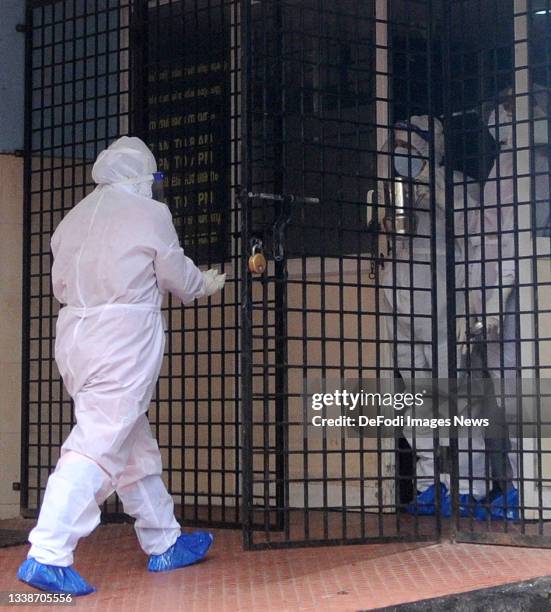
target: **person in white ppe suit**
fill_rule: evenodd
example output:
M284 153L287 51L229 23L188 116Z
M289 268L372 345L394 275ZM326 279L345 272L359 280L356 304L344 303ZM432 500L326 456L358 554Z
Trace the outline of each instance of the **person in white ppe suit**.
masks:
M448 379L448 331L446 257L446 171L444 165L444 134L441 122L435 118L431 121L428 116L412 116L408 122L399 122L394 129L392 162L394 175L413 182L412 202L417 223L412 235L388 237L392 252L384 264L382 275L387 314L385 318L395 367L406 383L413 378L428 379L433 378L433 345L437 343L438 365L438 379ZM455 250L456 271L455 285L457 289L465 286L465 250L478 250L480 218L477 186L471 180L465 190L466 176L454 171L454 203L456 230ZM407 508L408 512L424 515L434 514L436 496L434 454L434 430L422 427L404 427L404 433L416 455L416 498ZM461 451L471 448L471 462L467 452L459 453L460 487L460 507L462 516L473 514L477 498L484 496L484 439L476 433L469 443L465 436L459 439ZM447 475L442 475L440 484L441 512L445 517L451 515L451 502ZM459 300L456 306L458 341L465 342L465 300ZM431 405L427 398L422 413L416 412L415 417L433 417ZM432 146L434 153L434 188L433 201L430 186L432 176L430 159ZM431 240L434 232L435 250L435 287L433 287L433 258ZM432 200L435 206L434 227L431 218ZM434 318L437 325L437 335L432 334ZM470 483L467 476L478 476ZM431 296L432 291L436 296L436 306Z
M100 504L116 490L127 513L136 519L135 528L141 548L150 556L148 569L158 571L184 566L202 558L213 541L210 533L182 534L174 515L173 501L162 480L161 456L146 415L162 363L165 340L161 306L164 293L171 292L184 303L221 291L226 277L213 270L202 273L181 249L168 206L152 199L152 186L158 170L154 156L140 138L121 137L98 156L91 173L97 187L65 216L50 239L53 256L52 280L54 296L62 305L56 325L55 358L65 385L74 402L76 424L61 449L60 459L49 479L37 524L28 537L32 546L17 576L22 580L43 590L83 595L94 590L72 567L73 552L80 540L100 524Z
M514 388L506 387L506 393L502 400L500 390L504 379L514 381L517 377L517 352L520 335L515 315L517 308L517 253L514 240L519 240L519 250L529 252L521 245L526 238L532 243L532 237L524 231L517 234L516 213L516 186L515 149L513 108L515 102L510 88L499 95L500 103L490 114L487 125L496 142L498 154L484 187L484 211L482 233L484 244L483 259L484 263L483 292L484 311L479 312L477 318L486 334L485 344L488 373L493 380L499 402L503 401L508 423L517 421L517 402ZM534 98L533 142L535 146L531 158L532 178L534 182L536 235L549 226L549 173L547 102L547 92L536 87ZM518 491L510 481L503 492L497 487L489 494L485 504L480 507L479 518L484 519L489 513L493 519L506 518L513 520L518 519ZM513 437L510 441L512 451L510 455L512 478L516 477L518 470L517 440Z

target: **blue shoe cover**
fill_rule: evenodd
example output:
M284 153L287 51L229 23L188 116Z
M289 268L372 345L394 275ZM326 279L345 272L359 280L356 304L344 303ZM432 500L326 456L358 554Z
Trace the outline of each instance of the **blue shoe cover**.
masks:
M510 488L506 495L500 495L493 500L488 507L488 503L481 502L477 508L475 514L477 520L484 521L488 519L488 515L493 520L500 520L519 521L519 501L518 490L515 488Z
M162 554L150 556L148 564L148 570L152 572L160 572L167 571L187 566L198 562L203 559L213 542L214 538L212 534L207 532L198 531L191 534L184 534L180 535L175 544Z
M420 516L433 516L435 513L436 493L436 489L435 485L431 485L424 491L417 495L416 499L407 506L406 510L408 513ZM451 501L446 486L442 483L440 483L441 498L440 496L441 506L440 510L443 517L451 517Z
M459 494L459 516L465 518L470 517L475 515L479 507L478 502L472 495L468 494Z
M54 593L71 594L76 596L85 595L96 591L91 585L90 585L80 576L76 570L71 567L65 567L43 564L37 561L33 558L28 558L23 562L18 571L17 575L18 579L36 588L47 592Z

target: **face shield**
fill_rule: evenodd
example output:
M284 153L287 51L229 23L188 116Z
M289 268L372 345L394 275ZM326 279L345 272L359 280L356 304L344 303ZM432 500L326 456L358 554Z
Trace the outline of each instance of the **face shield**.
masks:
M133 190L136 194L162 202L164 202L164 175L161 171L149 174L135 177L113 183L111 184L116 185L131 186Z
M393 159L393 170L396 175L405 179L414 180L420 176L428 164L427 155L422 152L427 152L432 139L429 131L424 129L413 123L406 121L400 121L395 126L395 133Z
M408 122L398 122L396 126L397 134L394 139L394 149L392 155L392 180L386 181L384 187L384 196L385 216L383 220L385 231L396 236L407 236L415 234L417 227L417 218L414 210L416 198L416 184L428 165L428 159L417 146L424 145L426 150L430 141L430 133L416 125Z
M411 146L401 140L396 140L393 158L394 171L398 176L407 179L414 180L418 178L426 167L426 161L415 147Z
M164 184L164 172L157 172L153 174L152 195L153 199L160 202L165 203Z

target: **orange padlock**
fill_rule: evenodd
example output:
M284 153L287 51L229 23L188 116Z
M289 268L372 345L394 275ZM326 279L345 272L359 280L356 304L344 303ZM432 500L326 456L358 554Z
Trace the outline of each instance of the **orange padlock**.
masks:
M252 253L249 258L248 263L249 271L253 274L263 274L265 271L267 266L267 262L260 246L257 244L252 247Z

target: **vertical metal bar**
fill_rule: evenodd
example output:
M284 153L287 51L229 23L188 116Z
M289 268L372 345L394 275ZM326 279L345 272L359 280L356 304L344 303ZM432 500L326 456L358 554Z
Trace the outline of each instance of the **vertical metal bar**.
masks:
M392 85L395 72L395 63L393 59L392 50L397 31L394 15L394 6L392 0L387 0L386 10L387 40L387 76L389 83L387 90L387 97L393 96ZM393 312L387 317L392 320L392 329L395 335L397 331L398 316L396 307L397 301L397 293L396 250L397 242L395 234L387 235L386 229L382 227L388 247L388 256L385 265L392 265L391 287ZM398 344L390 337L392 369L392 377L395 381L398 377ZM395 120L393 109L388 101L390 107L387 119L388 123L386 127L387 139L393 148L394 140L394 132L392 126ZM397 535L401 530L401 513L397 511L395 525ZM384 288L381 301L380 291L377 289L376 300L376 308L384 302ZM417 482L416 471L413 470L413 493L415 498L417 490ZM415 462L416 442L415 437L413 437L411 449L412 456ZM377 364L381 363L382 353L377 342ZM418 520L414 516L414 529L417 533L418 525ZM378 286L381 281L379 269L376 280ZM387 171L391 160L387 158L385 164ZM399 491L395 490L395 499L398 499ZM380 219L379 210L377 213Z
M319 103L318 110L320 117L320 140L321 144L319 173L322 178L326 171L326 149L325 145L327 132L325 120L326 104L326 98L322 85L323 58L325 57L326 49L324 42L325 31L324 26L325 0L317 0L317 23L318 23L315 73L318 79L317 86L319 90ZM326 307L326 256L327 252L326 217L322 206L320 223L321 247L319 256L320 260L320 278L319 283L321 297L320 301L321 335L321 359L322 391L326 389L328 367L327 366L327 347L323 339L326 333L327 326ZM323 524L323 540L330 540L329 515L329 505L328 486L329 480L328 457L328 446L326 433L323 431L322 446L322 488L323 510L322 516ZM324 182L322 179L320 187L320 200L325 202L326 194Z
M451 69L452 59L451 53L452 17L450 10L444 10L445 30L442 40L443 50L442 56L444 85L443 90L443 100L444 116L443 121L446 168L445 183L445 199L446 203L445 218L446 253L447 338L448 354L448 367L447 376L450 382L457 380L457 366L456 301L457 297L455 285L456 270L455 253L455 215L453 163L453 149L451 145L452 131L452 73ZM451 460L450 473L452 508L452 514L456 522L459 518L458 477L458 450L457 429L454 425L450 430L450 448ZM450 419L457 413L456 398L450 394ZM448 391L452 390L448 385Z
M241 447L242 485L241 514L243 529L243 543L246 550L251 549L253 542L253 491L252 388L252 291L246 251L249 240L251 219L250 214L250 206L247 195L251 179L251 170L250 166L252 129L250 113L251 93L252 32L251 27L251 9L249 0L240 0L240 43L241 47L240 66L241 114L241 182L244 187L237 202L241 212L241 262L240 320L241 404Z
M207 379L207 417L209 426L207 428L207 505L207 520L212 523L213 517L212 513L213 499L213 463L212 459L213 453L212 426L213 422L212 401L212 380L213 376L212 357L212 309L211 300L210 298L207 313L207 371L209 375ZM212 261L212 244L211 240L212 218L208 214L207 231L209 237L207 253L207 261L209 268ZM209 38L213 36L211 20L212 14L211 0L207 0L207 6L206 6L208 26L207 30ZM209 111L209 133L212 133L212 123L211 114ZM213 154L213 146L212 142L206 150Z
M175 420L173 407L176 401L174 389L174 353L173 332L182 332L182 330L175 330L174 315L178 308L183 318L182 306L174 306L174 297L170 295L168 301L168 359L167 394L166 402L168 403L168 422L167 426L168 432L168 480L169 492L173 491L173 466L172 457L174 448L173 425ZM182 486L179 491L180 503L180 516L183 521L185 517L185 490ZM185 431L182 431L182 421L184 417L185 405L182 401L182 411L179 426L182 440L185 440ZM172 11L172 2L169 2L169 24L177 23ZM160 41L160 20L159 17L156 21L156 39ZM173 46L175 27L170 27L169 32L169 40ZM156 131L155 149L160 152L159 140L160 132ZM169 152L171 159L174 154L173 149L173 140L171 137L169 147ZM183 333L180 333L180 351L184 351ZM148 55L148 61L152 61L149 57L149 43L145 42ZM174 175L172 169L167 178L169 182ZM156 96L160 94L157 81ZM159 15L159 5L157 1L156 10ZM171 95L174 89L170 88ZM147 23L145 29L148 33ZM159 412L160 402L157 409Z
M438 332L442 322L438 320L437 268L439 264L437 254L436 183L436 153L433 139L429 149L430 183L431 233L430 245L431 255L431 301L432 323L431 327L432 349L432 371L431 375L433 379L432 389L435 390L434 379L438 381L439 373ZM435 134L434 119L434 99L433 80L434 76L433 63L434 59L433 55L434 33L433 20L435 16L433 0L428 0L427 65L427 92L430 133ZM441 512L442 504L440 484L440 439L438 430L436 429L433 437L434 461L434 481L436 488L435 510L436 514L436 537L440 538L442 527ZM439 399L437 398L435 415L433 404L433 416L437 416L439 409ZM446 208L450 207L450 201L446 199ZM451 202L453 206L453 197Z
M227 495L226 480L228 473L226 458L227 451L226 442L226 435L227 429L225 411L225 393L227 373L225 354L227 350L226 345L226 334L223 330L228 327L226 313L228 306L225 292L221 299L220 308L220 373L219 382L220 388L219 392L220 404L220 480L221 512L220 521L227 522ZM231 176L232 166L231 140L233 136L232 94L229 82L231 78L231 57L232 51L231 46L232 26L231 21L225 10L225 3L220 1L220 18L224 32L223 37L223 53L228 63L228 73L224 78L223 94L227 105L226 111L229 117L229 141L224 151L224 161L229 177L228 210L223 212L224 224L231 223L231 208L233 200L233 192L234 184ZM228 243L227 229L224 229L224 242L223 251L226 258L231 256L231 247ZM223 263L222 272L227 271Z
M286 256L283 260L275 262L274 282L275 316L275 408L276 490L277 526L283 529L285 518L285 480L287 453L287 435L288 421L287 412L288 394L287 321L287 265ZM284 193L285 178L284 171L284 142L286 138L284 126L286 88L285 81L285 67L283 58L285 33L282 2L275 1L275 44L274 71L276 82L275 90L280 94L279 103L274 111L274 158L275 164L273 189L276 194ZM276 218L285 213L286 202L278 202L275 208Z
M503 203L501 187L496 188L498 212L497 216L498 238L498 278L496 283L499 299L499 328L503 333L506 316L507 303L503 300L502 289L504 285L503 274L503 236L513 232L514 245L513 249L515 285L513 291L515 298L515 310L513 314L515 325L515 369L519 380L522 375L522 356L521 351L522 335L520 309L521 311L520 272L521 246L519 240L519 183L517 179L519 172L517 153L519 146L517 135L518 118L517 113L517 105L518 99L516 74L521 67L517 66L517 59L514 50L516 43L516 32L513 24L513 55L512 64L514 68L512 72L512 127L513 195L511 203ZM521 402L517 394L516 418L521 430L519 438L521 466L520 477L520 505L522 509L522 517L524 520L524 483L525 483L523 462L524 458L522 427L523 423ZM501 401L501 407L505 411L503 388L503 381L509 375L505 366L505 345L502 334L498 340L499 346L499 357L500 393L498 397ZM513 206L513 228L503 228L503 204ZM510 528L509 521L504 520L504 531L509 532ZM522 519L521 524L521 533L525 535L526 523ZM500 171L496 177L498 185L503 184ZM507 515L508 505L504 491L505 505L504 511ZM513 21L517 17L513 7ZM537 419L539 423L540 416L538 411ZM498 169L500 157L498 151ZM536 264L534 258L531 263ZM498 391L494 387L494 394ZM507 256L512 257L509 252Z
M21 490L20 505L22 510L29 510L29 444L30 412L29 402L30 398L30 352L31 278L31 217L32 163L32 73L34 64L33 59L33 13L31 0L27 0L25 12L25 103L24 152L24 194L23 213L22 296L22 364L21 375L22 379L21 420Z
M530 192L530 210L531 270L532 292L531 299L533 310L533 337L529 340L533 345L533 366L535 377L533 391L537 399L536 414L536 469L537 489L537 527L539 536L544 534L543 462L542 435L542 390L540 381L541 371L540 349L539 345L540 335L540 320L538 314L540 312L538 270L537 220L536 209L538 205L536 155L536 145L534 135L534 126L536 98L534 94L535 84L533 77L532 60L530 47L528 47L528 121ZM533 14L533 8L526 16L528 46L532 43L534 35L532 28ZM518 323L520 326L520 313L521 307L519 291L517 291L516 308L518 312ZM545 17L549 21L549 0ZM524 520L525 512L524 504L522 504L522 517ZM522 369L520 368L520 377L517 373L517 382L520 378ZM515 389L518 395L518 381ZM527 1L531 9L531 0ZM519 359L517 367L522 365ZM519 325L519 336L522 338ZM517 281L517 287L521 284ZM516 223L515 228L519 227Z
M36 381L37 389L37 503L40 504L42 484L42 454L43 438L42 405L43 397L42 393L43 365L42 351L43 321L42 317L43 307L42 283L43 273L43 261L40 243L44 230L44 202L45 198L43 184L45 174L41 171L41 186L39 202L39 235L37 241L39 245L38 251L33 253L31 240L31 254L38 258L38 294L36 298L38 305L38 334L34 341L34 345L37 349L36 357L31 353L37 362L37 377ZM54 183L54 142L52 109L55 89L54 85L55 79L55 73L53 63L54 48L52 31L51 41L48 46L44 41L41 50L41 64L42 70L46 64L45 48L49 46L51 58L49 66L51 70L50 95L49 104L45 104L45 96L43 90L41 94L41 139L46 133L44 122L46 112L50 113L49 147L45 147L50 152L49 167L49 190L51 195ZM42 21L43 37L46 31L45 24L45 7L42 6ZM41 165L44 161L44 147L41 148Z
M343 259L344 254L343 233L343 214L338 216L337 225L333 230L337 233L338 275L338 285L337 289L338 295L339 322L338 329L339 361L340 359L339 371L340 387L344 386L346 360L344 342L344 296L343 285L345 281ZM337 141L332 145L338 149L335 153L336 165L334 169L338 186L339 192L343 191L343 170L339 158L342 154L342 149L344 144L342 136L343 124L343 96L347 94L343 89L342 77L337 80ZM348 530L347 513L346 450L346 439L344 427L340 433L340 470L341 515L340 519L341 527L341 539L346 539ZM342 64L344 59L341 55L343 42L333 40L337 45L337 61L339 65L339 72L343 70ZM336 39L339 35L339 14L335 18L334 29L331 33L331 38Z
M148 62L148 38L146 24L147 0L134 0L131 4L131 8L129 28L129 51L130 55L129 68L129 123L130 133L143 138L147 135L147 105L143 103L147 98L147 72L145 68Z
M231 91L233 115L232 119L234 139L232 161L234 165L232 184L234 207L234 213L232 219L233 252L232 261L235 272L235 278L233 290L233 349L234 359L232 379L234 388L233 409L233 437L235 465L234 469L235 505L236 510L235 517L236 522L241 521L242 486L240 441L243 416L239 413L242 400L240 385L240 357L242 348L239 335L240 325L240 312L238 306L238 300L240 296L240 285L243 281L243 276L240 267L242 252L245 248L245 238L240 227L242 211L238 198L239 185L243 177L247 176L245 172L245 158L241 157L242 150L246 146L243 140L246 128L243 124L244 113L248 103L248 93L243 90L242 85L246 82L243 73L244 67L242 63L244 56L243 44L249 34L249 25L244 29L240 3L232 0L230 5L232 34L231 33L233 64L231 77L232 81Z
M363 259L360 247L356 259L356 299L359 306L357 316L357 343L356 348L358 360L357 368L359 381L363 381L364 369L368 364L364 365L363 350L364 327L363 322L362 292L366 284L375 295L374 299L375 305L375 363L370 367L376 372L376 378L380 378L380 348L378 338L380 333L379 326L379 288L378 283L379 251L378 244L376 254L370 253L374 259L370 262L373 272L373 282L364 284L362 269ZM360 518L360 538L366 538L366 513L365 484L366 480L364 456L366 452L364 436L360 431L359 436L359 456ZM369 44L371 60L370 67L373 76L377 74L377 11L376 0L371 3L371 10L369 14ZM371 84L373 90L370 94L369 99L373 106L370 112L368 123L375 137L370 139L371 155L375 153L376 149L377 115L377 92L376 77L372 76ZM360 41L360 7L362 3L357 0L355 6L355 11L357 23L355 33L356 41ZM377 476L379 480L378 490L381 501L383 498L383 487L385 482L381 476L383 472L378 471ZM361 149L360 126L356 125L357 147ZM360 77L358 76L355 83L355 92L358 97L360 89ZM356 123L360 122L359 111L356 106ZM373 181L373 176L369 176L369 182ZM380 453L383 460L385 459L384 453ZM362 79L366 78L362 70ZM375 169L378 162L375 158ZM372 218L366 220L372 223ZM369 174L374 171L370 168ZM359 247L362 242L359 238ZM379 470L380 464L376 467Z

